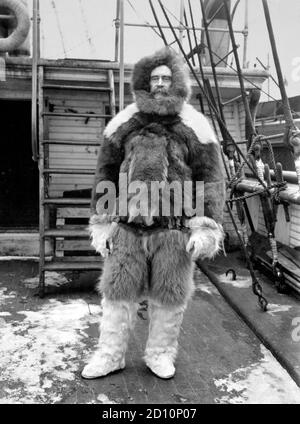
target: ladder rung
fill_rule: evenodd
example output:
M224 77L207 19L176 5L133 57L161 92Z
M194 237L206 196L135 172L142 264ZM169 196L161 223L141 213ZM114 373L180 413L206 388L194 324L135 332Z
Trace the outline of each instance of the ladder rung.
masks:
M70 113L64 112L66 113L60 112L62 113L56 112L43 112L42 116L48 116L67 117L77 117L96 118L112 118L112 115L102 114L84 113Z
M98 140L88 140L90 141L82 140L52 140L46 139L41 142L44 144L51 144L70 145L75 145L90 146L94 146L99 147L100 143L100 141Z
M110 92L113 90L109 87L101 87L85 86L65 85L48 84L44 84L42 87L45 89L53 89L68 90L72 90L91 91L106 92Z
M95 174L95 170L79 169L53 168L45 168L43 172L45 173L43 174L62 174L71 175L75 174L82 175L93 175Z
M47 263L45 264L43 268L45 271L56 270L101 270L103 266L103 265L100 259L98 260L100 261L82 262L62 261L58 261Z
M49 230L45 230L44 232L44 236L47 237L68 237L81 238L85 237L89 238L89 233L87 229L61 229L53 229Z
M48 199L44 199L43 203L45 204L62 205L85 205L89 206L91 201L90 198L46 198Z

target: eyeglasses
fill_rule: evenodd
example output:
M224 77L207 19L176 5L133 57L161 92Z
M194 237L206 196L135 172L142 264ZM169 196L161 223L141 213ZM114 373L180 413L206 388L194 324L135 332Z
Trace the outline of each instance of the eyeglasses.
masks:
M172 77L170 76L153 76L149 79L153 82L158 82L160 79L161 78L163 82L168 82L172 81Z

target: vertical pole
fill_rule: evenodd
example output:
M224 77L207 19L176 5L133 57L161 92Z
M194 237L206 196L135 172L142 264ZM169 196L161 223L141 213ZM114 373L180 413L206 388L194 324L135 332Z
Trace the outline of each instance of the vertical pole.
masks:
M45 183L44 166L45 168L44 157L43 141L44 135L44 115L43 117L44 107L43 85L44 77L44 70L41 65L39 68L39 132L40 147L39 158L39 236L40 240L39 247L40 251L39 252L40 257L39 264L39 296L43 298L45 291L45 273L44 269L45 263L45 209L44 198L45 200Z
M116 9L115 29L115 55L114 59L116 63L118 61L119 53L119 41L120 23L120 0L117 0Z
M218 104L219 112L220 115L223 122L225 123L225 119L224 114L222 101L221 94L218 83L218 80L216 72L212 49L208 25L207 21L205 8L203 0L200 0L201 9L202 13L202 18L205 32L206 38L209 54L211 65L213 75L216 94ZM222 134L224 140L225 134Z
M289 148L293 149L294 157L295 168L297 176L299 189L300 191L300 133L293 120L292 114L288 97L286 91L282 72L278 54L269 10L267 0L263 0L263 5L271 46L278 79L279 86L281 94L284 112L285 122L285 133L284 140Z
M278 54L275 39L271 20L267 0L263 0L263 5L269 36L271 46L278 79L283 105L285 118L286 122L289 126L294 127L294 124L290 107L288 98L286 93L283 76L281 68Z
M248 0L245 0L245 21L243 34L244 36L243 57L243 67L244 69L247 68L247 55L248 31L249 33L248 28L249 30L248 23Z
M235 42L235 38L231 20L230 13L228 6L227 0L223 0L224 4L224 8L225 10L228 23L229 32L235 59L238 76L240 85L242 98L247 120L249 123L251 134L255 136L256 132L253 120L251 115L248 101L244 84L242 69L241 68L239 58L237 51L237 46Z
M179 40L182 45L183 38L183 34L184 28L183 24L184 16L184 0L180 0L180 21L179 36ZM180 53L180 48L179 51Z
M121 111L124 107L124 0L120 0L120 62L119 83L119 110Z
M33 0L33 17L32 40L32 90L31 125L31 132L32 154L32 159L37 162L38 156L38 152L37 145L38 141L37 132L37 97L38 93L37 86L38 77L37 73L38 67L38 63L40 56L39 28L39 23L40 19L39 12L39 0Z
M270 56L268 52L267 57L267 71L270 72ZM270 75L268 75L268 98L269 100L270 92Z

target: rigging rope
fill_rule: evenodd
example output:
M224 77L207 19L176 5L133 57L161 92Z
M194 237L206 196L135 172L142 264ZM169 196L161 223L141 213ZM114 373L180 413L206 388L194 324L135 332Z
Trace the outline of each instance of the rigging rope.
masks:
M66 50L64 40L64 38L60 22L57 9L56 10L56 5L54 0L51 0L51 5L54 11L54 12L56 19L59 32L61 38L62 46L65 57L66 57Z
M92 38L90 35L89 29L85 13L84 14L84 9L82 4L82 0L78 0L80 11L82 16L82 20L84 25L85 31L85 33L91 49L91 53L94 54L95 54L96 50L92 40Z
M133 5L132 4L130 0L127 0L128 3L131 7L138 17L139 18L141 18L144 22L144 23L148 25L153 25L151 24L138 12L137 11ZM161 38L162 38L161 34L154 28L152 27L154 26L150 26L150 27L156 34L157 35Z

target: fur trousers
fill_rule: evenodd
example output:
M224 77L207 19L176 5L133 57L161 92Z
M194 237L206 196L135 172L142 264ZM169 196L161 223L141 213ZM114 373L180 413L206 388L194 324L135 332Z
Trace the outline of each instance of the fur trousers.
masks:
M112 238L112 250L110 254L105 260L104 267L98 287L101 294L110 301L117 301L138 302L146 298L168 307L179 307L187 303L193 292L194 288L193 278L194 264L190 253L186 252L186 246L189 237L187 233L176 230L166 230L154 232L150 234L145 233L141 235L122 226L118 226Z

